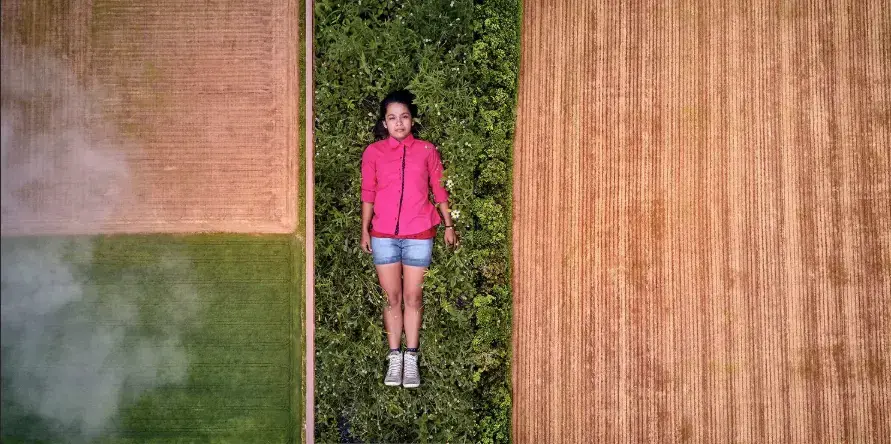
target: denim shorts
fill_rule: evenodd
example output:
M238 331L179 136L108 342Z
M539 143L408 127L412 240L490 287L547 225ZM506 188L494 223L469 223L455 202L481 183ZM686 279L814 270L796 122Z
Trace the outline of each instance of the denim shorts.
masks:
M371 245L374 263L376 265L383 265L401 262L405 265L419 267L429 267L432 255L433 239L400 239L371 237Z

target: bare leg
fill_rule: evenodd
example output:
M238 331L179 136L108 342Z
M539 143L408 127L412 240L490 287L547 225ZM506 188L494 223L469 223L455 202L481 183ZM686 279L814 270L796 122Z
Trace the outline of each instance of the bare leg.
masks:
M403 295L405 303L404 316L404 325L406 340L406 344L408 348L417 348L419 345L419 337L422 320L422 287L427 267L403 266Z
M388 343L390 349L396 349L401 347L401 340L403 325L402 302L403 297L402 282L402 264L398 262L393 264L377 265L376 268L380 284L387 298L386 304L383 315L385 328L388 334Z

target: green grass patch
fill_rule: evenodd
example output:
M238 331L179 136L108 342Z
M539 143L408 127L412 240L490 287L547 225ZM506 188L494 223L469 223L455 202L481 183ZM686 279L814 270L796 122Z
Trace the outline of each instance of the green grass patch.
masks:
M316 429L319 442L507 442L510 438L510 356L511 300L510 275L511 166L519 56L520 3L516 1L422 0L403 1L383 0L322 0L315 2L316 31L316 240ZM442 154L451 208L460 212L456 222L463 246L453 253L447 251L439 235L424 290L424 322L421 337L422 386L414 391L383 386L386 345L381 316L384 302L370 257L360 251L360 160L363 149L371 142L379 102L388 92L406 87L416 94L422 138L437 144Z
M296 442L301 440L302 424L303 299L302 294L304 245L293 236L198 235L190 236L117 236L82 238L3 238L4 323L10 310L16 309L22 322L4 326L2 442L64 442L91 441L107 443L152 442Z

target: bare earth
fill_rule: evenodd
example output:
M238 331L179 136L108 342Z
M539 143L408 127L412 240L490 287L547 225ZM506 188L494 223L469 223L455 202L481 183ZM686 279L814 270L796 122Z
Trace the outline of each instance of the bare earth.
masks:
M301 81L297 63L297 16L293 2L267 0L252 2L117 1L27 2L3 1L3 65L4 177L3 235L48 234L223 231L232 232L292 233L299 219L297 171L298 165L298 87Z
M514 178L514 440L523 443L691 442L888 443L891 436L891 178L891 12L881 0L800 1L580 2L524 1L521 69Z

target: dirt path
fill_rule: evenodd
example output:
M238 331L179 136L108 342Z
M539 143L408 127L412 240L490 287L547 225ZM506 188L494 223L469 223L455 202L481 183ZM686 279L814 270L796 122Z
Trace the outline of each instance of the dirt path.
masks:
M804 1L782 7L776 2L679 2L673 6L645 7L642 2L587 2L524 1L521 73L515 159L514 220L514 437L517 442L878 442L891 434L886 410L891 403L891 147L891 71L887 36L891 30L887 4L879 0Z

